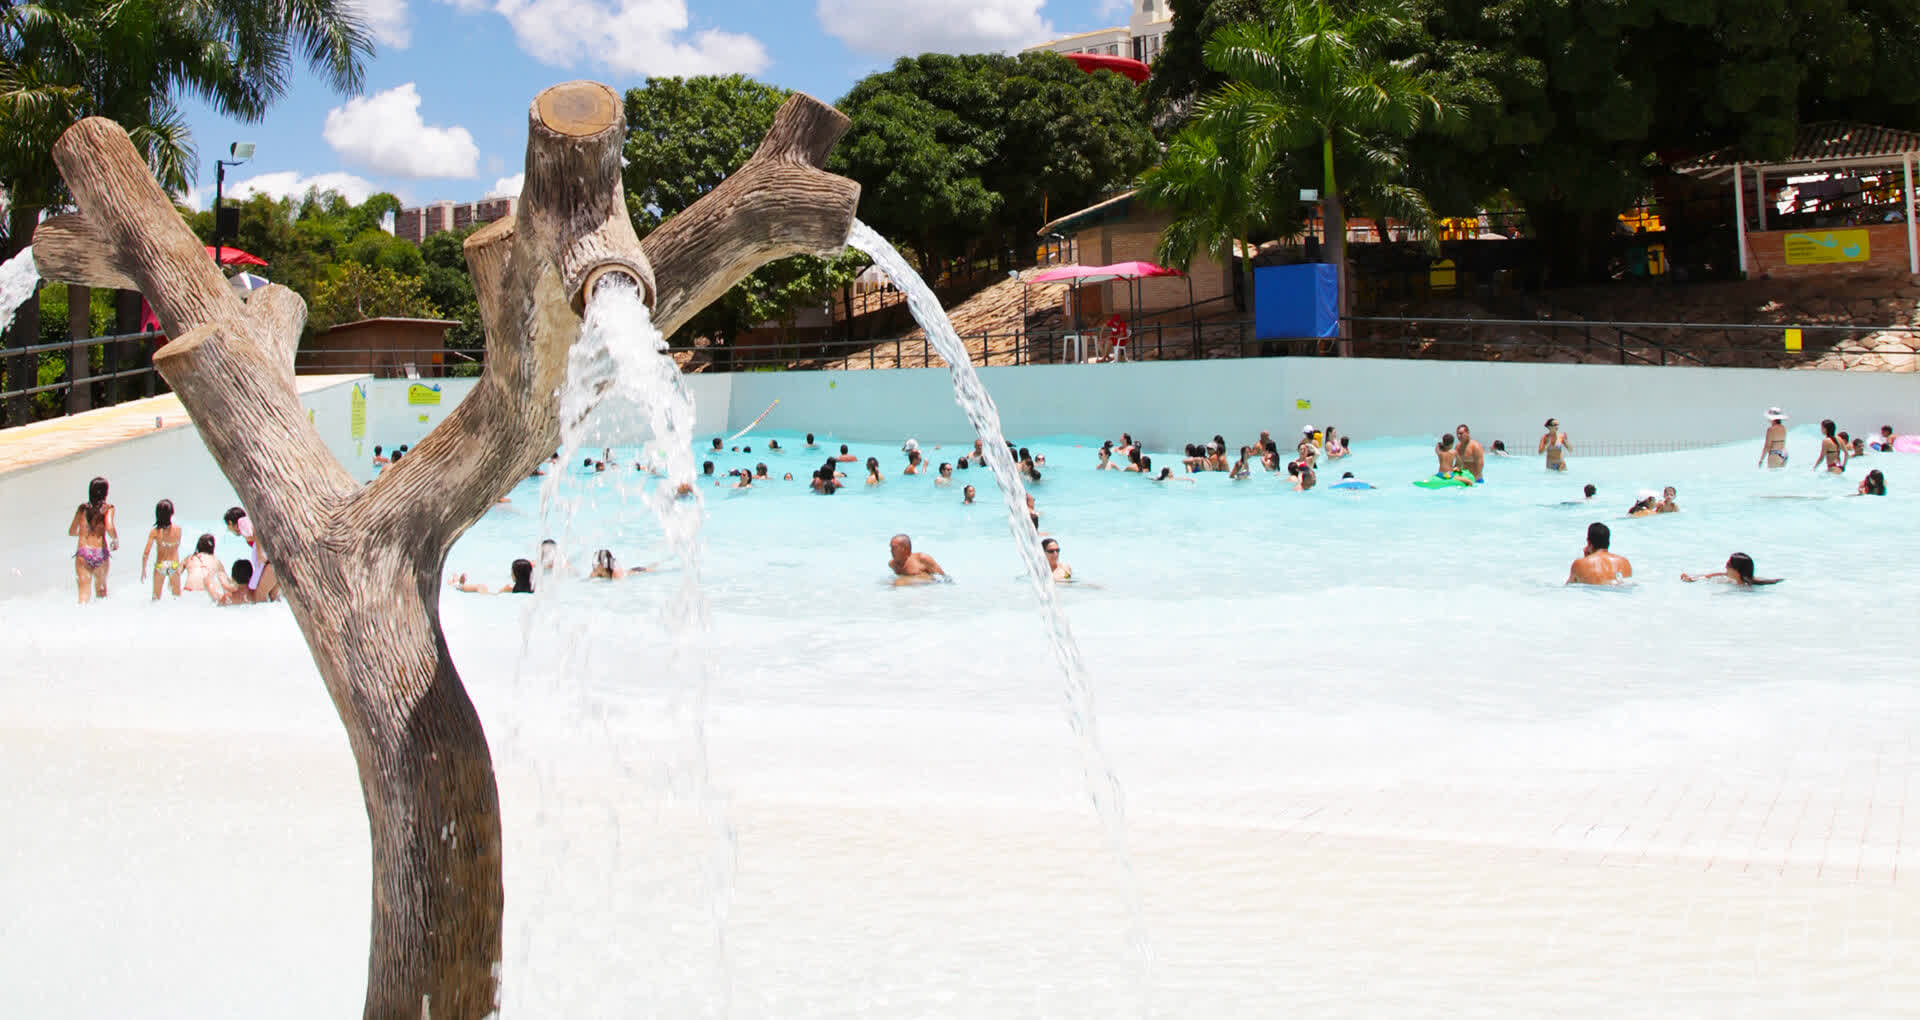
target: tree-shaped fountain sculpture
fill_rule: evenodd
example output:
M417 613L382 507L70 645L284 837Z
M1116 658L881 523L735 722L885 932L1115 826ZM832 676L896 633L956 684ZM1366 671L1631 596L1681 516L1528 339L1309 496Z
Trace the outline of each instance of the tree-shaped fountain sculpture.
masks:
M663 335L675 329L761 264L790 254L838 252L851 230L859 186L820 169L848 123L836 110L801 94L786 102L753 158L718 188L640 242L632 229L621 188L620 159L626 128L619 95L599 83L571 82L543 91L531 105L524 188L518 214L475 233L464 243L487 335L486 371L466 399L401 461L363 488L330 454L299 405L292 362L307 312L302 298L275 284L242 299L229 288L117 123L95 117L77 123L62 136L54 155L80 212L43 222L33 247L39 270L49 280L142 291L171 339L155 356L156 366L187 408L220 467L243 499L350 739L360 774L372 840L372 930L366 1017L480 1017L496 1009L502 942L501 829L496 784L486 737L447 648L437 613L445 556L455 540L559 445L558 398L586 304L600 280L617 275L639 286Z

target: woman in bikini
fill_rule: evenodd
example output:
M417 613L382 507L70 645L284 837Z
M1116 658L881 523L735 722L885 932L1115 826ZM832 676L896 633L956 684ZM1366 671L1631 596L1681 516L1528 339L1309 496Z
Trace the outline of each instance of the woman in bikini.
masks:
M1566 436L1560 431L1557 419L1549 417L1544 424L1547 432L1540 438L1538 452L1544 453L1546 468L1553 471L1567 471L1565 458L1571 447Z
M1823 466L1828 473L1843 474L1849 454L1847 448L1836 436L1836 423L1830 419L1821 421L1822 438L1819 456L1813 469L1820 470Z
M470 583L465 574L460 574L450 580L450 585L463 592L483 594L530 594L534 593L533 580L533 562L526 559L515 559L510 566L511 582L496 590L479 583Z
M181 564L180 577L181 587L187 591L206 591L215 602L219 602L234 585L224 566L215 555L216 538L210 533L203 533L196 541L196 551Z
M1785 467L1788 461L1786 446L1787 429L1784 423L1787 418L1778 407L1768 409L1767 416L1769 423L1764 435L1762 456L1757 466L1764 466L1773 469Z
M87 502L78 506L70 524L69 535L77 539L74 561L79 603L85 604L93 597L105 598L108 594L107 579L111 552L118 550L118 539L113 506L106 502L109 482L101 476L90 480Z
M152 574L152 597L156 602L160 599L163 587L170 580L172 594L178 598L182 592L178 549L181 538L181 528L172 522L174 507L170 500L161 500L155 507L155 525L150 531L142 556L142 580L147 578L149 553L154 555Z

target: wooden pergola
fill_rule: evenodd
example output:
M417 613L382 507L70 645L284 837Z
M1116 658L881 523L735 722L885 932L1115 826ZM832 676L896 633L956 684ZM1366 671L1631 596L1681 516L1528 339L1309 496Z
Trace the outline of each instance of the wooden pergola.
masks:
M1801 126L1792 149L1786 156L1770 161L1748 159L1733 148L1720 150L1674 167L1675 171L1705 180L1731 177L1734 192L1740 268L1744 274L1750 267L1745 205L1745 176L1750 169L1754 176L1759 230L1767 231L1766 182L1768 174L1819 173L1853 169L1886 169L1898 164L1903 169L1906 239L1909 273L1920 275L1920 240L1916 239L1914 177L1915 156L1920 153L1920 133L1841 121L1824 121Z

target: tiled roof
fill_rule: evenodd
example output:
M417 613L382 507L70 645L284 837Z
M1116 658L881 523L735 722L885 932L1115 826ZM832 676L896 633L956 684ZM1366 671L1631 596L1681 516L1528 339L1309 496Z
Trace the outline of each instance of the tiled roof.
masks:
M1041 227L1037 234L1043 237L1055 232L1066 233L1088 228L1112 218L1120 218L1125 216L1135 191L1128 190L1096 204L1052 221Z
M1785 156L1767 160L1755 159L1732 147L1719 150L1675 167L1681 173L1694 174L1731 167L1737 162L1757 166L1777 166L1859 161L1868 159L1897 157L1906 152L1920 152L1920 133L1849 122L1825 121L1802 125L1798 131L1792 151Z

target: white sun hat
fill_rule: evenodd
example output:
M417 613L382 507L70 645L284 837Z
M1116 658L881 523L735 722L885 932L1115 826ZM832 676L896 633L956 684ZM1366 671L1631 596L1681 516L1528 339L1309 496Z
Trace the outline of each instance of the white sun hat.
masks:
M920 448L916 439L908 438L901 448L903 452L914 451L918 451Z
M1767 415L1768 420L1776 420L1783 421L1788 418L1778 406L1768 408Z

